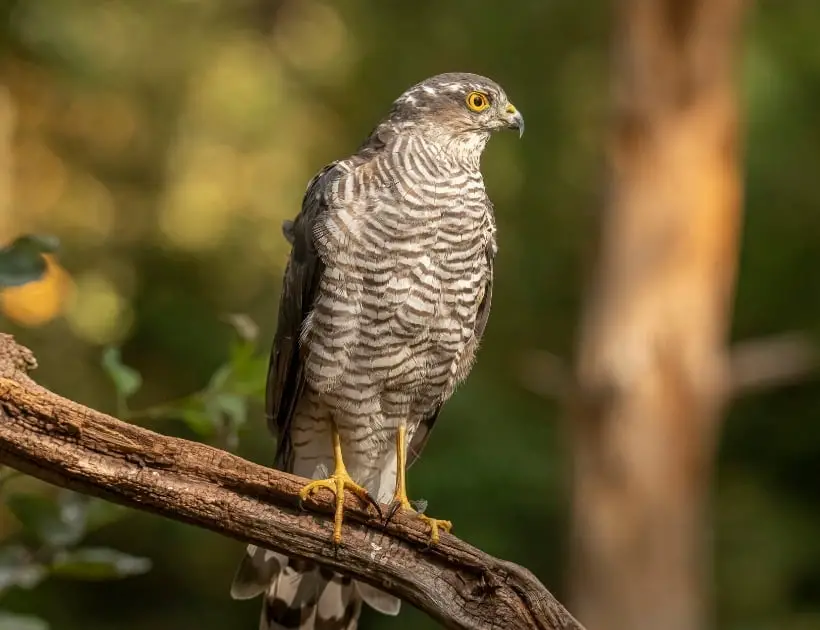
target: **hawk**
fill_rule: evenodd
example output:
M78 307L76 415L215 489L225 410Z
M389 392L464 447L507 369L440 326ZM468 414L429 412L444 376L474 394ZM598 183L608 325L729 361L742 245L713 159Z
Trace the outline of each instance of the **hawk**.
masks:
M324 488L336 496L333 543L341 543L344 502L349 495L415 512L406 494L406 469L417 459L445 402L470 371L490 313L497 228L480 169L480 157L493 131L512 127L522 135L525 121L496 82L473 73L450 73L433 76L409 88L393 104L391 110L352 156L328 164L309 181L299 214L283 228L292 248L285 272L267 384L268 423L278 439L275 467L312 480L300 493L302 499ZM238 600L265 594L260 629L355 630L363 601L384 614L398 614L400 599L349 577L251 545L233 580L231 595ZM432 545L451 527L450 522L418 514L429 526Z

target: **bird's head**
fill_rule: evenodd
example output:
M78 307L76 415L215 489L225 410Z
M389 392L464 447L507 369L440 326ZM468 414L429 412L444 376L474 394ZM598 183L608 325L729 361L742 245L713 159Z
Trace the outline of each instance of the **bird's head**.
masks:
M520 137L524 131L524 119L499 85L490 79L479 75L467 73L447 73L431 77L409 88L394 103L386 122L395 129L415 131L446 144L450 143L475 145L480 154L491 132L501 129L517 129Z

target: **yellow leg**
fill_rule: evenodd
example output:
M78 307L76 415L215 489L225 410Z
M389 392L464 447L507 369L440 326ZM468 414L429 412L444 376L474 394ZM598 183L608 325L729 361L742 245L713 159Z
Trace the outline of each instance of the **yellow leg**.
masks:
M411 504L407 496L406 489L406 426L402 423L397 431L396 437L397 459L397 475L396 486L393 503L401 508L417 513ZM432 544L438 544L440 530L450 532L453 524L449 521L431 518L423 514L418 514L419 518L428 523L431 529L430 535Z
M332 439L334 458L334 471L329 478L311 482L301 489L299 496L300 501L303 501L321 488L329 489L335 496L336 501L334 519L333 542L337 545L341 543L342 535L341 531L343 519L345 489L349 490L364 501L375 506L378 510L379 506L366 490L352 479L348 473L343 461L340 438L336 424L332 422Z

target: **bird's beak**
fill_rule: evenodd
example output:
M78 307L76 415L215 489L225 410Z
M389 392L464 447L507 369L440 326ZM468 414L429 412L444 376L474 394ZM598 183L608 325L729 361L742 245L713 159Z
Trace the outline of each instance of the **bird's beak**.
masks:
M523 117L513 104L508 104L505 109L505 119L506 119L508 128L513 129L518 129L519 133L519 138L523 136L525 125Z

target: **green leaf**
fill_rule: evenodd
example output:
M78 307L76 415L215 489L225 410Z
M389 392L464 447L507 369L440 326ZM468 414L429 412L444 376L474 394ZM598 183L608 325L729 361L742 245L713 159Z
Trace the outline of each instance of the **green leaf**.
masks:
M42 254L55 252L59 245L59 240L55 237L47 235L25 235L18 238L9 245L0 250L0 287L18 286L38 280L42 277L46 269L46 262Z
M252 343L237 341L232 344L230 357L231 377L224 388L232 393L250 397L262 401L264 397L266 388L266 378L269 360L269 356L256 354L256 348Z
M216 403L221 411L227 416L234 428L242 426L247 421L247 401L245 397L234 394L223 393L217 396Z
M143 574L150 570L151 564L150 559L132 556L109 548L83 548L78 550L63 552L57 555L51 565L52 574L59 576L88 580L105 580L116 579Z
M241 368L253 360L255 352L255 345L247 340L241 339L234 339L231 344L230 349L230 358L229 362L233 369Z
M210 422L215 432L219 432L224 425L223 418L223 412L218 400L218 396L213 394L204 396L204 411Z
M266 379L268 364L268 358L255 361L244 374L237 374L234 381L231 391L237 394L242 395L259 402L263 402L265 398L266 388Z
M234 394L222 393L215 398L215 407L219 409L219 422L217 430L217 445L229 451L235 450L239 444L238 429L247 421L247 398Z
M140 373L134 369L122 363L120 349L116 347L107 347L103 353L102 362L102 366L113 382L119 396L123 399L130 397L139 390L142 385L142 377Z
M0 630L49 630L49 624L44 620L37 617L26 615L20 615L4 611L0 611Z
M212 376L209 382L207 390L212 391L217 391L222 389L228 381L231 375L232 367L230 363L226 363L219 367Z
M192 400L181 409L181 416L186 425L199 436L205 439L211 438L216 432L218 426L214 419L207 411L204 401L200 397Z
M50 498L38 494L20 493L9 496L6 501L7 505L10 510L23 526L25 538L39 543L43 543L59 548L75 544L82 538L85 528L85 515L83 510L76 506L64 506Z
M13 545L0 548L0 593L14 586L30 589L38 585L47 576L47 570L43 565L35 561L29 551L21 545Z

